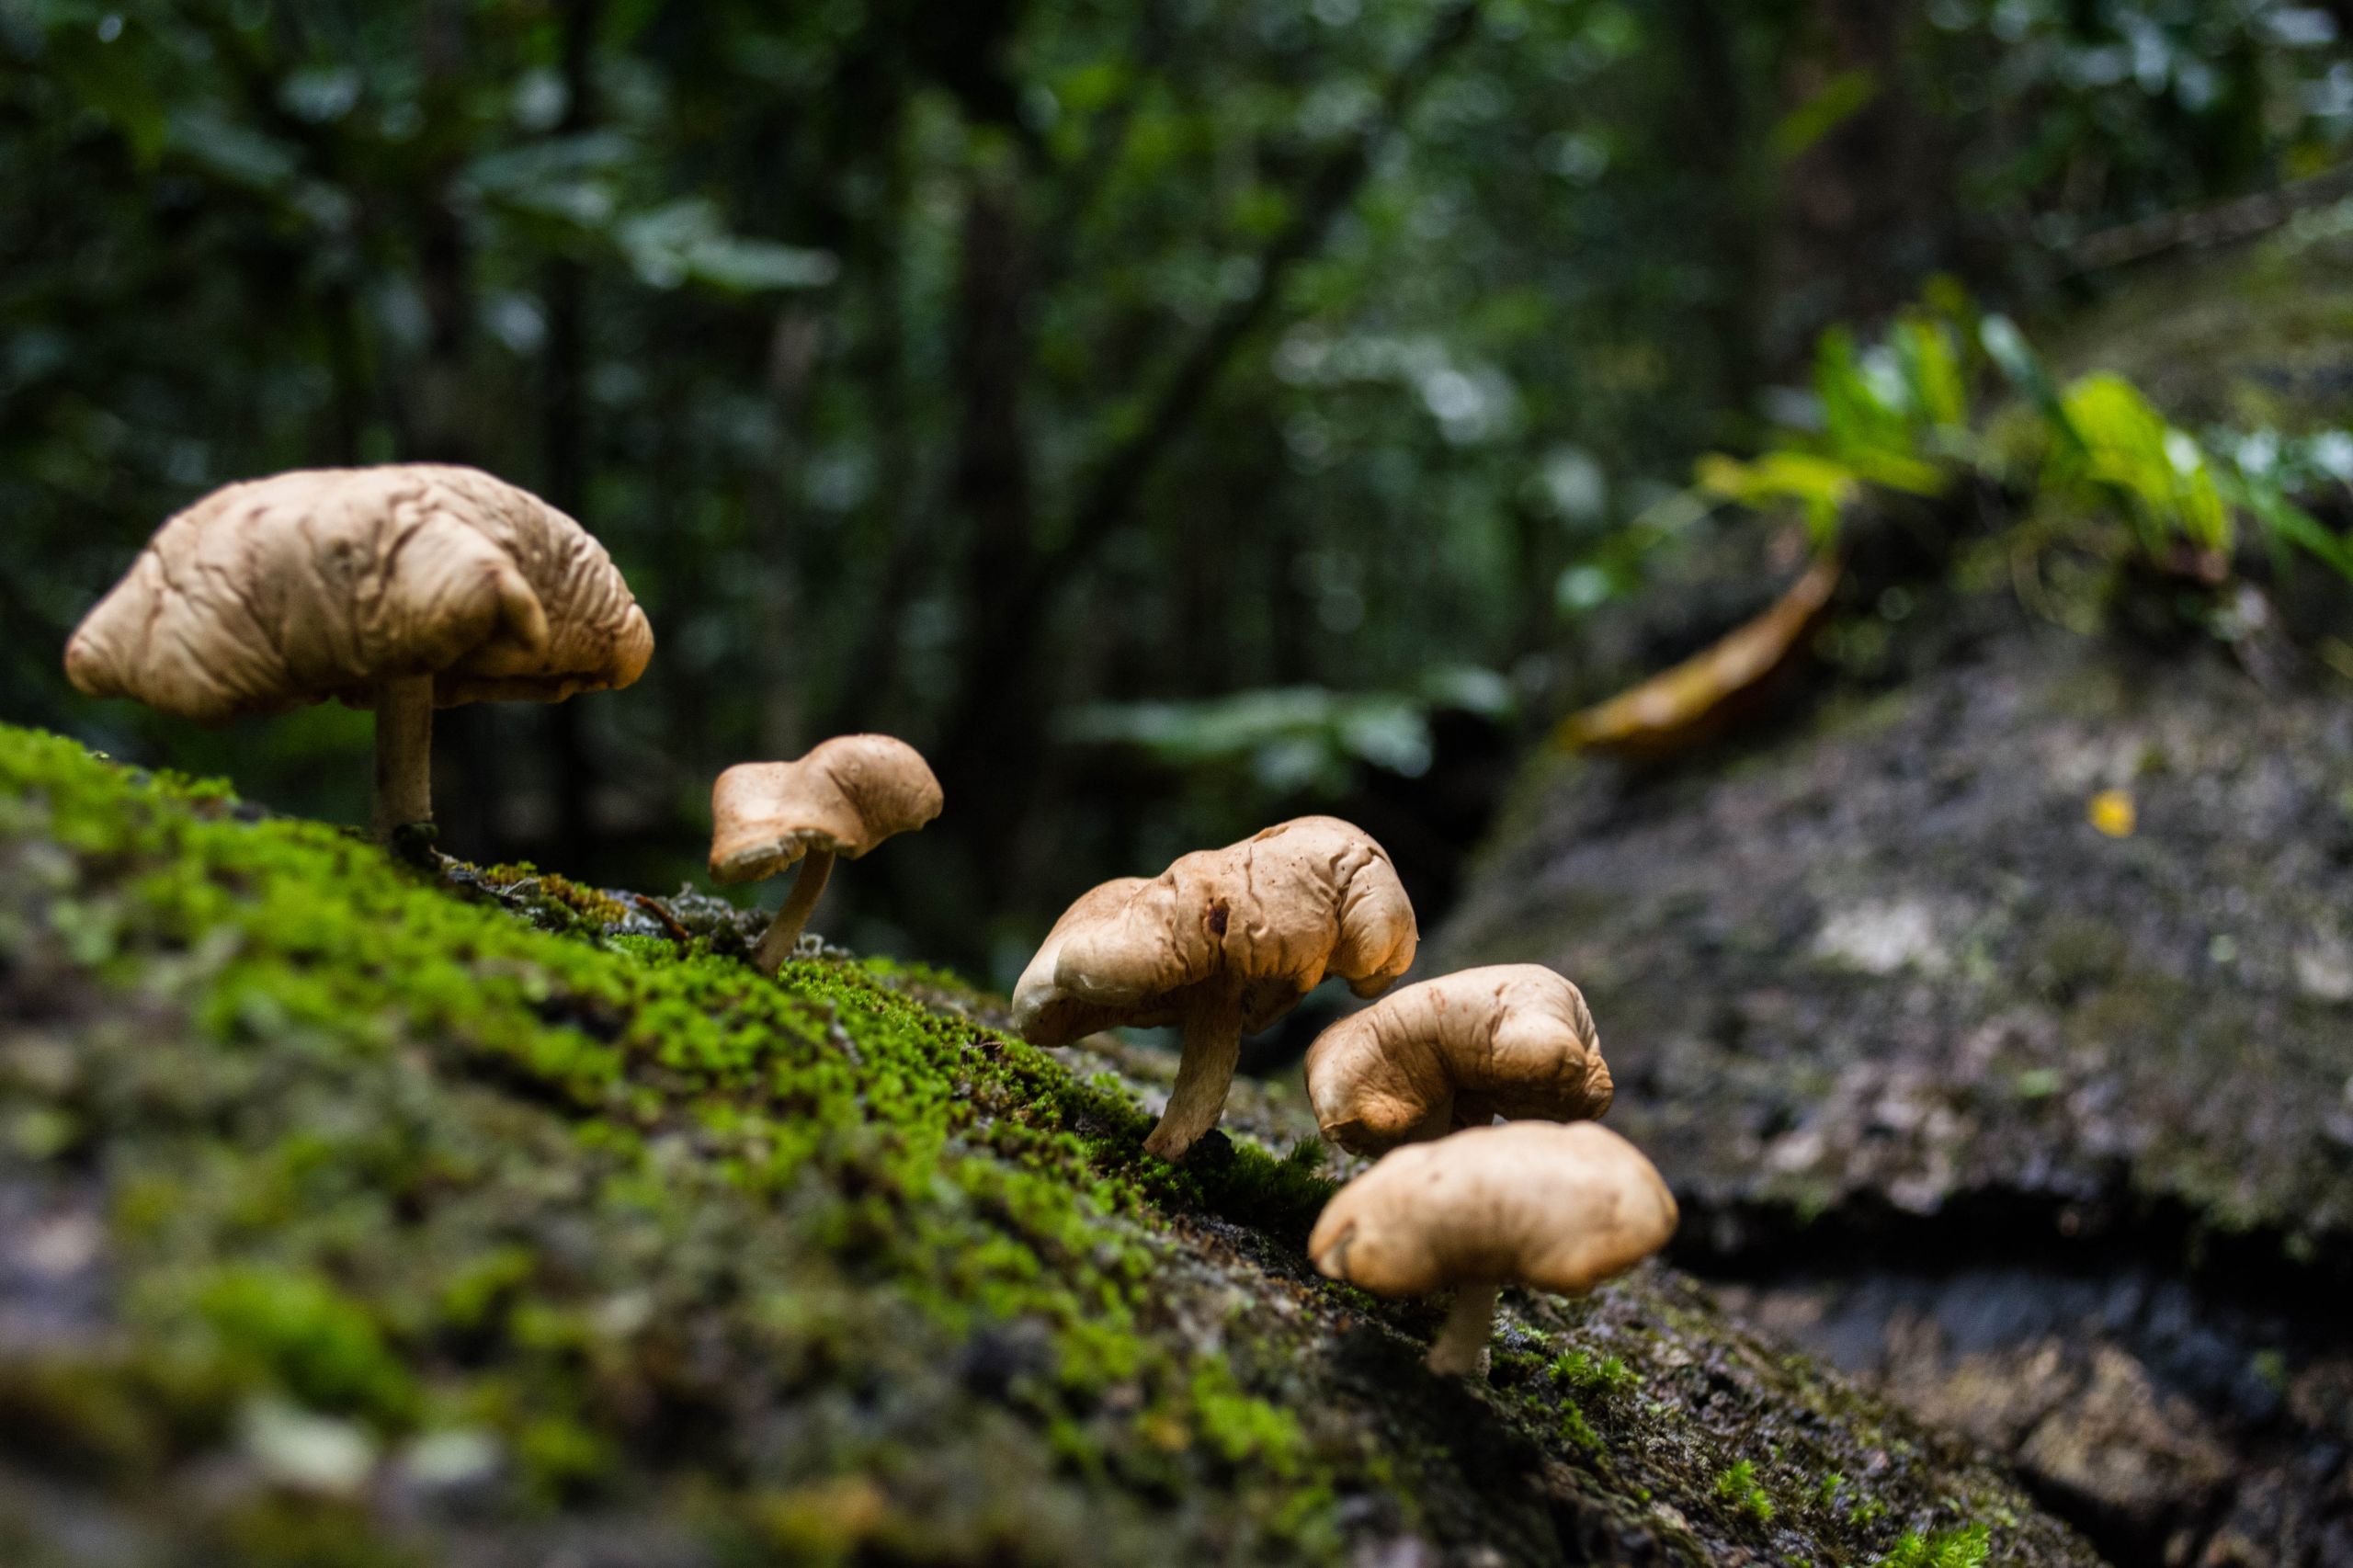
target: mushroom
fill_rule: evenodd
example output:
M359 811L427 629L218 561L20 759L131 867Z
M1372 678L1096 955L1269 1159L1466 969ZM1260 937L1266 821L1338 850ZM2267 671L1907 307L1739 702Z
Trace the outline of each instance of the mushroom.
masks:
M741 764L723 771L711 794L714 829L709 869L716 881L734 883L768 878L799 861L802 866L786 901L756 946L755 961L764 973L774 974L790 955L839 856L857 859L896 834L922 828L943 810L942 789L922 756L903 741L885 735L858 734L828 739L794 762Z
M1586 1002L1575 984L1540 964L1509 964L1465 970L1407 986L1325 1028L1307 1051L1305 1075L1310 1096L1324 1135L1352 1153L1376 1155L1406 1142L1437 1138L1454 1129L1488 1125L1496 1116L1563 1121L1598 1118L1611 1104L1613 1086Z
M1427 1363L1436 1373L1456 1377L1483 1369L1499 1290L1506 1283L1566 1293L1583 1292L1659 1250L1676 1231L1677 1208L1659 1173L1631 1143L1599 1124L1524 1121L1468 1131L1394 1150L1342 1189L1324 1210L1309 1239L1309 1254L1322 1273L1386 1297L1425 1295L1453 1287L1457 1295Z
M65 648L65 671L75 687L93 697L126 696L165 712L211 725L333 699L377 712L372 832L381 839L404 824L430 820L431 710L479 700L563 700L578 692L628 686L642 673L654 645L650 626L604 549L573 519L526 492L472 468L415 464L294 472L219 488L165 521L120 582L82 620Z
M1314 815L1282 823L1234 846L1183 856L1157 879L1124 878L1090 890L1060 918L1017 983L1013 1019L1025 1040L1042 1045L1063 1044L1113 1025L1182 1025L1184 1040L1177 1078L1164 1115L1144 1145L1152 1153L1176 1161L1220 1120L1243 1036L1261 1029L1290 1010L1328 974L1339 976L1359 997L1377 994L1410 968L1418 940L1413 911L1386 852L1359 828L1336 819Z

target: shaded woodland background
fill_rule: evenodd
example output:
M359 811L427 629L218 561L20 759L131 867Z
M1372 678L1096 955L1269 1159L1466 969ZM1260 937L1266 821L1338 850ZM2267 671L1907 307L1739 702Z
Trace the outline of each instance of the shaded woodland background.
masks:
M1635 589L1695 457L1806 416L1799 383L1821 329L1875 324L1941 273L2029 322L2101 290L2119 226L2329 172L2353 132L2353 7L2233 0L1130 0L1125 4L426 0L418 5L0 2L0 710L140 761L225 774L271 807L355 821L363 812L368 719L333 707L212 734L73 695L57 667L65 633L166 514L220 483L286 467L412 459L473 462L548 495L606 541L653 618L662 646L639 687L551 708L471 708L441 718L439 804L446 848L658 889L699 873L712 775L853 728L899 733L935 758L950 806L938 824L859 867L820 923L869 944L1002 971L1076 889L1310 808L1350 813L1391 845L1432 914L1516 757L1575 687L1563 649L1579 620Z

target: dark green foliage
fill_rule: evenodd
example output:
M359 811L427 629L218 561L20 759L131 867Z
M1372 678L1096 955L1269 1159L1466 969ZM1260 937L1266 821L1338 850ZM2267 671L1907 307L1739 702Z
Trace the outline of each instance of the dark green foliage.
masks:
M577 875L666 889L698 853L701 800L717 767L851 728L892 729L935 751L950 799L919 871L882 855L835 895L884 938L980 963L1093 881L1255 829L1271 812L1430 765L1430 712L1507 715L1506 670L1538 671L1571 621L1638 579L1654 506L1709 444L1752 445L1757 393L1796 380L1818 328L1880 318L1940 265L1992 286L2040 279L2085 232L2304 173L2338 156L2347 131L2326 13L2309 6L1942 0L1933 6L1222 0L1188 6L556 6L505 0L394 6L11 0L0 25L0 708L135 757L233 774L257 800L347 822L361 814L368 720L328 707L215 735L69 693L57 665L65 633L163 517L213 484L287 467L396 459L472 460L548 494L606 540L652 615L663 649L640 688L549 715L526 708L453 714L442 727L442 846L480 860L529 854Z

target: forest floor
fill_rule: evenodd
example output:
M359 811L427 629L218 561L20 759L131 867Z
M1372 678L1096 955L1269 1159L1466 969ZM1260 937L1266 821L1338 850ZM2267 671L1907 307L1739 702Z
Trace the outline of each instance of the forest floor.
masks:
M1035 1051L1005 1034L997 1005L940 976L825 951L767 981L741 962L746 917L692 896L652 905L526 870L411 866L340 830L253 812L219 787L134 774L51 736L0 729L0 1559L14 1564L529 1563L1347 1562L1387 1565L1542 1563L2093 1564L2091 1550L1974 1449L1733 1323L1682 1273L1654 1265L1582 1301L1510 1295L1491 1377L1471 1386L1433 1379L1420 1364L1437 1303L1381 1304L1313 1275L1300 1241L1330 1188L1295 1090L1245 1089L1230 1125L1181 1170L1142 1154L1154 1058Z

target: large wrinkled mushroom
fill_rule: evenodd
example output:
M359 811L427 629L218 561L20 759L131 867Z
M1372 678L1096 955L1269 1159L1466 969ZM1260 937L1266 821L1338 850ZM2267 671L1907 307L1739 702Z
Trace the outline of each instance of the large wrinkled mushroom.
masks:
M335 699L377 711L373 832L430 820L431 710L480 700L561 701L578 692L629 686L644 670L654 642L650 626L604 549L574 520L526 492L472 468L417 464L290 472L220 488L165 522L121 582L86 615L65 648L65 669L75 687L94 697L127 696L164 712L210 724Z
M1309 1254L1322 1273L1386 1297L1426 1296L1452 1287L1457 1295L1427 1360L1432 1371L1449 1376L1476 1372L1484 1362L1499 1290L1511 1283L1565 1294L1582 1292L1631 1267L1666 1244L1677 1223L1677 1207L1655 1167L1626 1140L1596 1123L1526 1121L1468 1131L1397 1149L1342 1189L1324 1209L1310 1236Z
M1497 1117L1567 1121L1600 1117L1611 1103L1613 1087L1590 1013L1577 986L1542 965L1513 964L1470 969L1406 986L1326 1028L1310 1047L1304 1069L1310 1096L1324 1135L1353 1153L1376 1155L1406 1142L1437 1138L1454 1129L1484 1126Z
M930 767L913 747L889 735L860 734L830 738L794 762L737 765L723 771L713 787L714 835L709 864L713 879L728 884L768 878L800 861L802 868L783 905L757 944L754 962L771 975L789 959L826 882L836 857L860 858L890 836L923 827L942 811L943 792Z
M1061 1045L1110 1026L1181 1025L1184 1036L1178 1075L1165 1111L1144 1147L1165 1159L1177 1160L1220 1119L1244 1035L1260 1030L1290 1009L1328 974L1342 978L1360 997L1377 994L1410 968L1418 940L1413 911L1386 853L1362 829L1320 815L1291 820L1226 848L1184 855L1157 879L1123 879L1091 889L1061 917L1020 978L1013 996L1016 1028L1032 1044Z

